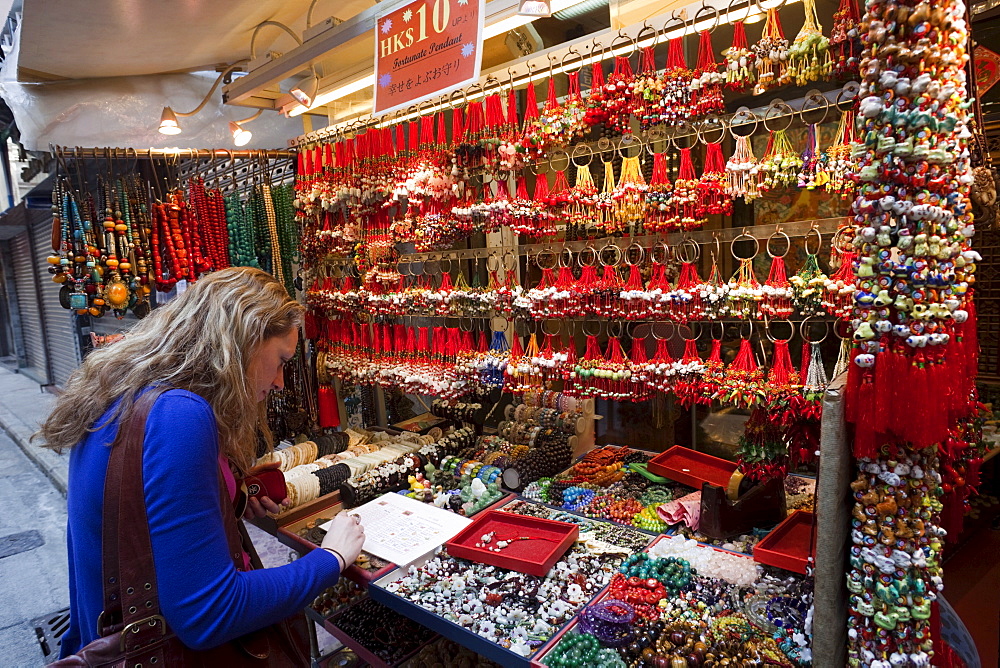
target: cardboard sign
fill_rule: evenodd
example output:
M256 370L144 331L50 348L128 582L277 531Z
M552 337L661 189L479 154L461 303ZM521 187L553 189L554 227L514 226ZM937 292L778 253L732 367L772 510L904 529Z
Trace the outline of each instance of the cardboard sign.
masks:
M479 79L482 56L483 0L416 0L378 18L376 22L375 49L375 79L374 114L382 114L463 87Z

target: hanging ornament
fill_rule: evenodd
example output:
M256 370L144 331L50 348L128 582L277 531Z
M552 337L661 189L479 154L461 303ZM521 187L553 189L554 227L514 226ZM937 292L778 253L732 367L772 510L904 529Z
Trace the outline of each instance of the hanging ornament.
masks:
M706 319L717 320L729 317L732 312L729 297L730 286L723 280L718 265L718 258L721 251L719 241L715 237L715 249L711 251L712 265L707 279L698 286L698 291L701 296L702 317Z
M614 203L614 215L619 229L629 228L643 221L645 210L645 195L647 188L642 172L640 161L640 155L626 156L627 146L626 141L633 135L624 135L617 150L622 159L620 177L612 195ZM640 153L644 150L640 144Z
M603 70L603 60L599 57L595 57L591 66L591 84L586 103L584 122L587 126L592 127L605 123L608 117L608 112L604 105L607 98L605 90L605 80ZM591 53L592 57L596 54Z
M708 215L732 215L732 200L727 191L727 182L726 163L722 153L721 144L725 136L725 130L723 126L720 139L716 142L704 142L706 147L704 168L702 176L698 183L700 216L704 219Z
M596 206L599 216L595 224L606 234L610 236L620 235L624 231L624 227L616 214L616 204L615 197L616 185L613 160L602 161L604 179L602 189L597 197Z
M731 253L740 265L729 282L728 299L731 313L734 317L746 319L756 319L759 306L764 298L764 291L756 277L753 267L753 261L759 251L759 241L744 230L741 234L734 238L731 247ZM753 253L743 258L737 253L736 244L742 240L753 241Z
M730 132L734 140L734 152L726 164L726 178L727 190L731 198L742 197L747 204L759 196L759 187L761 176L759 165L753 152L751 138L756 130L758 123L757 116L745 107L741 107L730 121ZM753 126L747 134L738 134L734 128L738 125L747 124L752 116Z
M791 247L789 236L782 232L779 225L775 233L768 238L766 245L766 250L771 260L771 265L768 277L762 289L763 299L759 307L760 313L767 319L787 319L793 314L794 310L792 302L792 287L787 277L787 272L784 259ZM774 254L771 249L771 242L778 236L784 237L786 245L785 250L779 255Z
M725 105L722 90L726 77L716 60L712 43L711 34L715 27L710 30L703 30L700 34L697 65L694 71L691 81L691 115L695 117L725 112Z
M783 103L770 106L764 116L764 125L770 134L765 152L760 162L759 170L762 175L759 190L762 193L794 186L798 183L798 175L802 165L802 158L799 152L794 149L788 139L786 132L792 120L790 115L792 111ZM784 128L778 129L771 129L768 125L768 113L779 112L782 108L786 108L790 118Z
M629 132L632 104L630 92L633 88L635 76L629 60L629 56L619 54L615 59L614 70L608 78L604 88L604 105L607 116L604 121L605 128L614 134L622 134Z
M752 349L751 341L749 337L741 339L740 345L737 355L725 370L724 378L721 385L718 398L722 403L742 408L752 408L763 401L765 384L763 374L758 365Z
M790 279L793 289L793 302L800 315L807 317L821 314L823 310L823 303L827 280L827 276L822 272L818 262L818 253L822 245L822 234L814 227L806 238L805 245L806 261L798 273ZM811 251L809 245L809 238L814 234L816 238L816 244L815 251Z
M754 83L756 70L756 53L750 49L746 35L744 20L733 21L733 44L723 54L725 58L724 66L726 75L726 87L735 91L744 91Z
M663 88L660 115L661 121L669 125L675 125L689 120L692 112L692 72L688 67L685 59L683 37L677 37L670 40L668 44L668 55L663 77Z
M862 46L859 31L861 20L857 0L840 0L839 6L833 17L833 24L829 41L833 54L832 74L835 79L844 80L857 76Z
M818 128L816 124L809 123L806 129L806 146L801 156L802 165L798 175L798 187L813 190L819 187L823 187L828 176L826 172L819 169L821 152L819 148Z
M789 43L783 33L777 7L772 7L767 10L766 22L760 40L751 47L754 53L757 72L754 94L759 95L771 89L783 86L792 82L787 70L789 51Z
M804 86L811 82L824 80L829 77L832 67L829 51L829 41L822 33L822 26L819 22L815 0L802 0L805 17L803 26L788 50L788 63L787 74L797 86Z
M699 181L694 168L691 152L692 148L679 148L679 167L674 183L670 201L671 223L672 228L687 231L699 228L705 224L706 220L700 208L700 201L698 187ZM682 126L690 129L690 125L685 123L677 128L679 132Z
M574 231L573 236L579 236L586 233L596 217L597 197L597 188L590 169L590 165L593 161L593 150L584 144L577 144L570 158L576 170L576 177L575 182L570 192L570 202L566 212L567 223ZM586 162L578 162L578 150L582 147L590 152Z
M632 115L639 119L641 128L645 130L652 126L662 122L661 113L664 103L664 81L660 78L655 61L655 43L641 49L639 60L639 71L634 79L631 92L632 100ZM647 26L642 29L635 40L640 41L644 32L653 28Z
M669 205L672 188L669 178L667 166L667 158L665 153L653 153L653 170L645 195L646 212L643 227L646 232L654 234L672 231L670 222Z
M827 191L845 198L854 196L857 185L854 180L850 178L852 164L851 159L851 146L856 141L855 128L855 113L852 108L842 113L837 131L834 140L823 155L820 168L826 175L825 187Z

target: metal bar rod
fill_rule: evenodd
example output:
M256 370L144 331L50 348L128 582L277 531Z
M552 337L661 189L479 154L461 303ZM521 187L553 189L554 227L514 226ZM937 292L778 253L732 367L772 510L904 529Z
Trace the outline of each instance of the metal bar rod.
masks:
M297 151L293 149L273 150L240 150L218 149L158 149L88 148L53 146L51 150L55 152L59 152L67 158L80 158L101 159L105 158L131 160L138 158L163 158L198 159L215 157L221 159L251 159L265 157L269 159L282 158L291 158L297 156Z
M815 231L821 234L832 234L844 224L846 217L821 219L720 229L673 233L664 235L647 235L632 237L607 237L603 239L564 242L554 241L542 243L486 248L463 249L404 254L399 257L402 262L415 262L440 259L460 260L512 253L516 255L531 255L546 250L558 251L565 249L578 252L589 246L599 250L618 241L648 246L661 242L671 246L687 240L700 244L719 242L730 242L745 233L761 239L780 231L791 237L804 237Z

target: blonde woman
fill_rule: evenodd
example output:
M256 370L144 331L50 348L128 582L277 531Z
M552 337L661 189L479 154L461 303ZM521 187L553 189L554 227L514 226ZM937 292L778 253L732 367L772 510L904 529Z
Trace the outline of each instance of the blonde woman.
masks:
M70 448L67 534L71 599L70 626L62 640L62 657L73 655L93 641L126 628L154 647L162 635L174 637L191 651L214 648L281 621L304 608L356 558L364 540L363 528L345 514L339 515L319 550L280 568L252 570L248 556L233 546L235 479L253 466L267 393L283 387L283 365L295 355L303 309L274 278L255 268L233 268L211 273L139 323L126 339L91 353L72 378L40 432L48 447L61 451ZM116 535L101 526L108 492L127 498L128 486L139 484L116 464L126 457L129 430L134 430L142 488L154 573L136 575L138 584L132 587L125 576L143 562L134 535ZM117 540L121 578L102 579L102 554ZM122 500L119 524L142 526L142 513ZM260 502L252 499L245 516L276 512L279 506L266 497ZM139 617L156 606L161 616L128 629L127 619Z

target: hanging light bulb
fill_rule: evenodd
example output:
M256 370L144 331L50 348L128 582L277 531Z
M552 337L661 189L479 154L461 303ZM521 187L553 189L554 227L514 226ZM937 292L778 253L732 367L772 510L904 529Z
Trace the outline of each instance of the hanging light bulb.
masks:
M252 138L252 133L244 128L238 123L234 121L229 121L229 129L233 136L233 141L236 146L243 146L249 143Z
M311 107L318 87L318 79L314 76L310 76L305 78L298 84L290 89L290 93L295 100L301 105L305 107Z
M180 127L175 113L170 106L166 106L161 113L161 118L158 130L161 134L172 135L180 134L182 131Z

